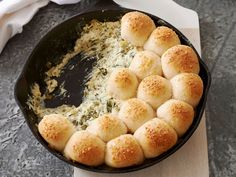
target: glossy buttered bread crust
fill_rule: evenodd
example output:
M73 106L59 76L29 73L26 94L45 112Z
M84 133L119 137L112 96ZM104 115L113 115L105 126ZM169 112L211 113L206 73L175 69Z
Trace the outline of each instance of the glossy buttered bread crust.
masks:
M198 104L202 96L203 92L203 82L201 78L197 74L191 73L182 73L173 77L170 81L172 85L173 97L174 99L181 100L186 102L194 107L196 107Z
M157 55L162 56L163 53L168 49L176 45L180 44L180 41L178 35L171 29L165 26L159 26L153 31L148 39L144 45L144 49L147 50L155 52Z
M60 114L50 114L52 115L47 115L43 117L38 126L38 128L39 132L44 139L48 142L51 147L59 151L62 151L64 148L68 140L75 131L75 129L72 123L65 117Z
M94 120L93 120L87 128L86 130L96 135L101 138L104 142L108 142L108 141L117 137L123 134L126 134L127 132L127 128L125 124L116 116L111 114L105 114Z
M143 46L146 41L151 33L155 28L155 25L152 19L148 16L140 12L135 11L133 12L129 12L124 15L121 20L121 37L129 42L133 45L138 46Z
M141 99L147 102L148 103L155 109L160 106L160 105L166 101L171 98L172 94L172 90L170 82L166 79L160 76L156 75L152 75L143 79L140 84L138 88L137 94L137 98Z
M131 71L127 68L117 68L119 69L114 69L109 78L107 84L107 93L111 96L115 98L123 100L135 97L137 88L138 86L138 81L136 75Z
M133 136L137 139L143 150L144 154L146 158L153 158L165 152L175 145L177 141L177 135L174 129L164 121L160 119L156 118L155 118L151 120L142 125L139 129L137 129Z
M153 52L149 51L141 51L137 53L136 53L129 67L129 69L135 73L140 80L141 80L148 76L153 75L162 75L162 69L160 57Z
M178 45L169 49L162 55L161 60L164 76L168 79L170 79L176 75L180 73L193 73L198 74L200 69L198 58L196 54L192 48L188 46L184 45Z
M165 121L171 126L175 129L179 137L181 137L188 129L192 123L193 122L194 114L194 110L192 106L185 102L180 100L170 99L160 106L157 110L157 116Z
M151 106L142 100L137 98L133 98L128 100L123 103L119 112L119 116L122 121L126 124L129 129L130 132L132 133L144 123L149 120L155 117L154 111Z
M91 166L96 166L100 165L104 163L105 152L105 148L106 144L99 138L95 135L87 131L76 131L69 140L64 150L64 153L67 158L80 163Z
M126 135L122 135L112 140L107 143L106 150L105 163L109 166L117 168L127 167L140 164L143 162L144 158L143 152L138 142L133 136L134 135L127 134Z

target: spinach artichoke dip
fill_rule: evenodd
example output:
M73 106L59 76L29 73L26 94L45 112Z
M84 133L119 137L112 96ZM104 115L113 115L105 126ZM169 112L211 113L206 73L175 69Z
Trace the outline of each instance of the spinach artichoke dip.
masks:
M138 48L121 39L120 30L121 25L120 21L112 22L101 22L93 20L84 27L80 37L76 41L73 51L63 56L61 62L55 66L51 67L46 73L46 77L44 81L47 86L45 93L41 93L39 84L35 83L32 87L31 92L32 93L28 100L28 106L33 110L40 120L46 115L51 114L61 114L67 117L76 127L78 131L86 128L91 120L93 120L106 113L115 113L119 111L120 107L120 102L116 99L106 94L106 83L111 72L116 68L129 67L130 64L133 57L137 52ZM59 89L62 96L69 96L62 83L60 86L55 78L59 77L63 73L62 71L65 66L73 57L81 52L84 54L85 58L95 56L97 60L96 63L91 72L85 79L84 77L85 87L82 103L78 107L64 104L55 108L47 108L44 103L45 99L49 99L54 96L53 92L55 89Z

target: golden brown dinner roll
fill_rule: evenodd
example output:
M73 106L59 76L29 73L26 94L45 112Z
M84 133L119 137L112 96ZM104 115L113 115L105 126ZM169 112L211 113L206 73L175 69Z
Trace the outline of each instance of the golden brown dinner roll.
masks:
M198 74L200 69L197 55L191 47L184 45L177 45L173 47L172 47L165 52L162 56L161 59L162 67L164 75L167 79L171 79L174 76L180 73L194 73Z
M138 88L137 97L147 102L148 103L155 109L158 107L172 96L171 84L170 83L168 80L160 76L156 75L152 75L143 79Z
M73 125L67 118L60 114L51 114L49 115L45 115L38 125L38 128L39 132L44 139L48 142L51 147L59 151L63 151L64 147L65 147L66 143L71 136L75 131L75 129Z
M96 166L100 165L104 163L105 153L105 143L99 138L95 135L83 130L84 131L78 131L73 134L66 145L65 150L64 148L64 153L67 158L80 163L91 166Z
M192 106L185 102L180 100L179 100L172 99L167 101L163 104L157 109L157 116L165 121L171 126L175 129L179 137L181 137L188 129L192 123L193 122L194 114L194 110Z
M152 107L142 100L137 98L133 98L124 102L121 107L119 114L119 116L125 123L129 129L132 133L144 123L149 120L155 117L154 112L154 111L152 108Z
M134 11L133 12L129 12L124 15L121 20L121 37L125 40L129 42L133 45L138 46L143 46L145 42L148 38L151 33L156 27L152 19L148 16L140 12Z
M105 163L109 166L117 168L127 167L140 164L143 162L144 158L142 150L139 144L135 138L134 139L133 135L127 134L126 135L122 135L108 142L106 148Z
M110 141L110 140L115 138L123 134L126 134L127 132L127 128L123 121L118 118L117 116L110 114L106 114L92 121L86 130L96 135L101 138L104 142Z
M151 120L142 125L139 129L137 129L133 136L137 139L143 150L144 154L146 158L153 158L165 152L175 145L177 141L177 135L174 129L164 121L160 119L156 118L155 118Z
M161 64L160 57L153 52L149 51L139 51L134 57L130 65L129 69L135 73L139 79L142 79L148 76L153 75L162 75L162 68Z
M182 73L173 77L170 81L172 85L173 97L175 99L184 101L188 103L194 107L197 106L200 100L203 93L203 83L201 79L197 74L191 73Z
M107 91L109 95L118 99L120 99L124 100L135 96L138 85L138 81L136 76L133 72L126 68L116 68L111 74L108 80L107 85Z
M165 26L159 26L153 31L148 39L144 45L144 49L147 50L153 51L154 52L160 56L168 49L176 45L180 44L180 41L178 35L171 29Z

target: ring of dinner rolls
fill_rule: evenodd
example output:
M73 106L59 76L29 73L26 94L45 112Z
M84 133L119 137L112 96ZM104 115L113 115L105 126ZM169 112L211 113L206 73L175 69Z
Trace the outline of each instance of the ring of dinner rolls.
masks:
M94 120L90 123L86 130L94 134L100 138L105 142L109 142L108 141L117 137L123 134L126 134L127 132L127 128L123 121L118 118L117 116L110 114L105 114Z
M97 166L103 164L104 162L105 152L105 148L106 144L99 138L95 135L87 131L76 131L71 137L66 145L65 150L64 148L64 153L67 158L85 165L93 166Z
M153 21L150 17L145 14L141 13L142 12L132 11L134 12L129 12L124 15L121 20L121 37L125 40L129 42L133 45L136 46L143 46L146 41L151 33L156 27Z
M143 124L140 128L135 131L134 136L138 141L141 146L143 151L146 158L152 158L156 157L165 152L175 145L177 141L178 137L176 131L168 124L164 121L160 119L156 118L153 119Z
M45 140L47 141L52 148L57 150L58 151L63 151L64 148L68 140L75 131L75 127L73 125L67 118L60 114L52 114L48 115L45 115L41 121L39 122L38 127L39 132L44 139Z
M171 126L174 128L180 138L185 132L186 132L192 123L193 122L194 114L194 110L192 106L185 102L180 100L170 99L160 106L157 110L157 117L164 120L165 121Z
M126 135L122 135L108 142L106 148L105 163L109 166L117 168L127 167L140 164L143 162L144 158L143 152L138 142L134 137L133 135L127 134Z
M151 105L154 109L157 109L160 105L166 101L171 98L172 94L172 90L170 82L166 79L160 76L156 75L152 75L143 79L138 87L137 96L137 98L141 99L145 101Z
M114 69L109 78L107 84L107 91L109 95L118 99L124 100L127 99L134 97L136 95L136 91L138 86L138 81L136 75L131 71L127 68L116 68L118 69Z
M147 50L153 51L154 52L160 56L168 49L176 45L180 44L180 40L177 34L172 29L165 26L159 26L153 31L144 45L144 49Z
M129 69L135 73L137 77L141 80L148 76L153 75L162 75L162 69L160 57L153 52L149 51L141 51L137 53L136 53L129 67Z
M151 119L155 117L154 112L151 106L142 100L137 98L133 98L128 100L123 103L119 112L119 116L121 120L123 120L129 129L130 132L133 133L135 132L137 128L139 128L142 124Z
M106 91L109 96L117 100L122 104L117 115L109 114L105 114L90 122L86 130L76 131L72 123L65 117L59 114L53 114L45 116L40 122L38 126L39 132L51 147L59 151L64 152L65 157L73 161L90 166L97 166L104 163L110 167L119 168L128 167L141 164L145 158L153 158L158 156L172 148L177 142L178 138L184 135L191 125L194 119L194 109L201 99L203 92L203 81L198 75L200 68L197 54L190 46L180 45L180 40L177 34L170 28L163 26L156 27L152 19L143 13L137 11L126 13L121 20L121 37L133 45L138 47L139 52L137 52L130 64L129 68L116 68L110 75L106 84ZM145 51L140 51L142 46Z
M197 74L191 73L182 73L173 77L170 81L172 85L173 97L174 99L181 100L186 102L194 107L196 107L198 104L202 96L203 92L203 82L201 78Z
M188 46L184 45L177 45L175 46L170 48L162 55L161 59L162 67L164 75L167 79L170 79L176 75L180 73L193 73L198 74L200 69L198 58L196 54L192 48Z

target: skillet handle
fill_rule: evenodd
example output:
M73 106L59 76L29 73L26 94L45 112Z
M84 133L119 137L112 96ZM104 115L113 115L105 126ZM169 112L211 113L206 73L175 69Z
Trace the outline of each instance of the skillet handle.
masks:
M120 9L120 5L119 5L112 0L99 0L95 3L96 4L86 10L87 11L92 11L101 10Z

